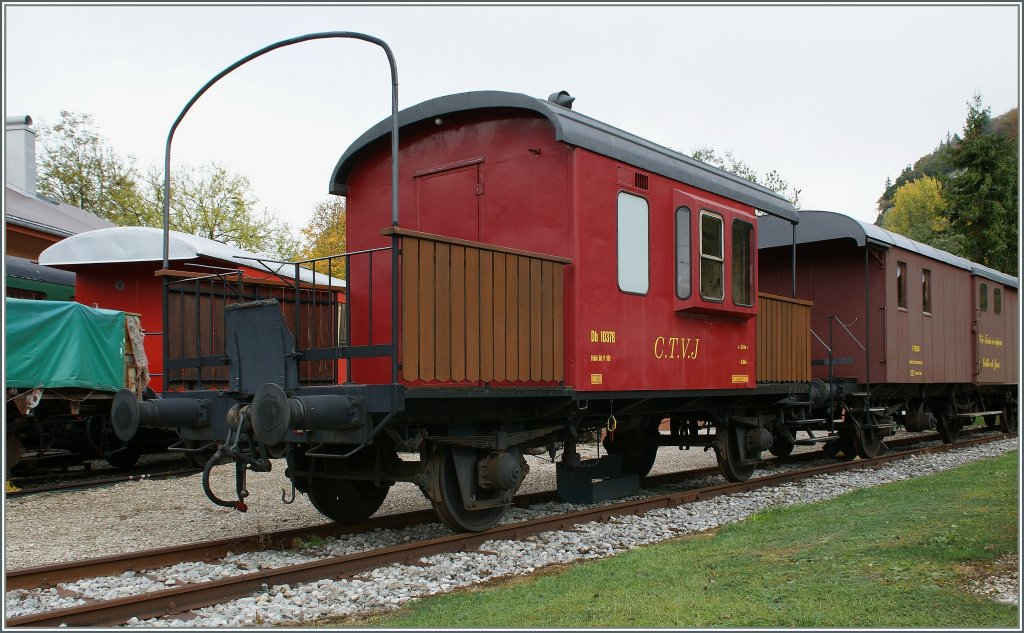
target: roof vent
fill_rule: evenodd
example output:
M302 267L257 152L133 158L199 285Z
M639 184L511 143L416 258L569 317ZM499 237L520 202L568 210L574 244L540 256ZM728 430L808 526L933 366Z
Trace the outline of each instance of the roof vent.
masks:
M560 106L570 109L575 98L571 96L568 92L563 90L559 92L553 93L548 97L548 101Z

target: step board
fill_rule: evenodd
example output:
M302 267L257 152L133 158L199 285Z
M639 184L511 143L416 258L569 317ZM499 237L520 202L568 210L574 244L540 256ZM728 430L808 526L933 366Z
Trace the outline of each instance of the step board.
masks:
M967 413L960 413L955 416L961 418L968 418L980 416L995 415L1002 415L1004 411L998 410L1000 411L986 411Z

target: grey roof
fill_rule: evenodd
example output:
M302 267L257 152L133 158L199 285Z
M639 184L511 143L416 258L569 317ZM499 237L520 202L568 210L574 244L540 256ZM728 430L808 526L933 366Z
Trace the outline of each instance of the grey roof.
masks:
M163 231L157 228L145 227L113 227L81 233L53 244L40 253L38 262L47 266L64 267L135 262L163 262ZM168 259L174 261L196 260L202 257L211 258L237 266L242 265L258 270L269 270L283 277L294 278L294 265L276 262L230 245L203 237L176 231L170 231L168 242ZM299 275L301 280L318 284L345 287L346 281L319 273L300 266ZM265 266L260 263L258 259L265 262Z
M429 100L399 112L399 128L455 112L493 108L509 108L536 112L548 119L554 127L556 140L604 155L645 170L665 176L752 206L757 209L793 222L799 221L797 212L790 202L772 190L687 156L548 101L522 94L497 91L482 91L456 94ZM347 149L334 169L329 186L330 194L347 195L347 178L360 152L373 142L390 135L392 125L389 117L368 130Z
M47 282L75 287L75 274L67 271L41 265L24 258L10 255L5 255L5 272L8 277Z
M859 247L868 244L883 248L897 247L950 265L1014 288L1018 288L1018 278L1001 272L923 243L915 241L872 224L865 223L841 213L826 211L802 211L796 229L796 243L801 244L848 238L854 240ZM773 218L762 217L758 224L758 248L767 248L792 245L793 241L793 226Z
M32 196L5 185L4 212L6 222L60 237L66 237L87 231L115 226L114 224L78 207L39 196Z

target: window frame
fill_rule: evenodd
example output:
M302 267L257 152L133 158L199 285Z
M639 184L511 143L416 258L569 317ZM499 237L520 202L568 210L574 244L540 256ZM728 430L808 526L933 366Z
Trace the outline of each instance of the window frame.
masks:
M689 207L685 205L679 205L675 210L675 233L674 237L675 267L675 297L680 300L687 300L693 296L692 227L692 213ZM685 252L687 256L686 266L686 276L687 286L685 295L680 295L680 272L681 268L680 249L680 230L685 226L686 236ZM680 216L685 213L685 222L680 222Z
M978 308L981 312L988 312L988 284L982 281L979 285L979 289Z
M908 267L906 262L897 261L896 276L897 307L906 311L908 302L907 291L907 283Z
M733 218L732 222L731 245L731 263L732 301L735 306L748 308L754 306L755 286L754 280L755 270L754 261L756 257L754 241L754 224L738 218ZM738 225L745 225L747 233L746 265L745 269L747 282L745 292L748 296L750 303L740 303L737 299L736 285L737 275L741 267L736 265L737 243L737 235L736 230Z
M725 303L726 278L725 261L725 219L723 214L705 209L701 209L699 216L699 251L700 257L699 280L699 295L702 300L713 303ZM706 296L704 288L704 277L703 272L705 264L705 259L718 263L721 267L721 297ZM719 234L720 252L718 256L706 254L704 250L704 233L703 229L705 217L717 219L720 230Z
M993 315L1002 315L1002 289L999 287L993 287Z
M650 203L646 198L624 190L618 190L616 198L616 268L617 286L621 293L642 296L649 294L650 290ZM645 221L644 232L645 239L643 244L644 252L643 262L644 286L644 291L623 288L623 274L622 257L624 252L622 239L623 233L622 229L623 195L642 202L644 206L644 217Z
M932 314L932 298L931 275L931 269L922 269L922 311L926 314Z

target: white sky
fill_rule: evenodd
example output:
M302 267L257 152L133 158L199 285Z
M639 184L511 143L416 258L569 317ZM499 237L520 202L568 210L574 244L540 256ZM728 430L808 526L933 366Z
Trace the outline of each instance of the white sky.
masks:
M870 223L885 182L952 133L962 132L968 101L978 91L994 117L1018 105L1020 93L1020 3L996 5L823 6L388 6L38 6L4 3L4 116L29 114L36 122L57 123L61 109L93 115L100 134L123 156L133 156L139 168L161 164L168 128L192 95L213 76L242 57L272 43L307 33L340 30L368 33L388 42L398 61L400 109L442 95L474 90L505 90L540 97L565 89L575 96L574 110L684 153L705 145L732 153L761 173L774 169L801 192L802 208L838 210ZM326 40L285 47L247 64L218 83L191 110L176 133L172 151L174 166L216 161L249 178L261 203L297 228L307 221L316 202L326 199L329 176L341 153L367 128L390 114L390 85L385 57L378 47L358 41Z

